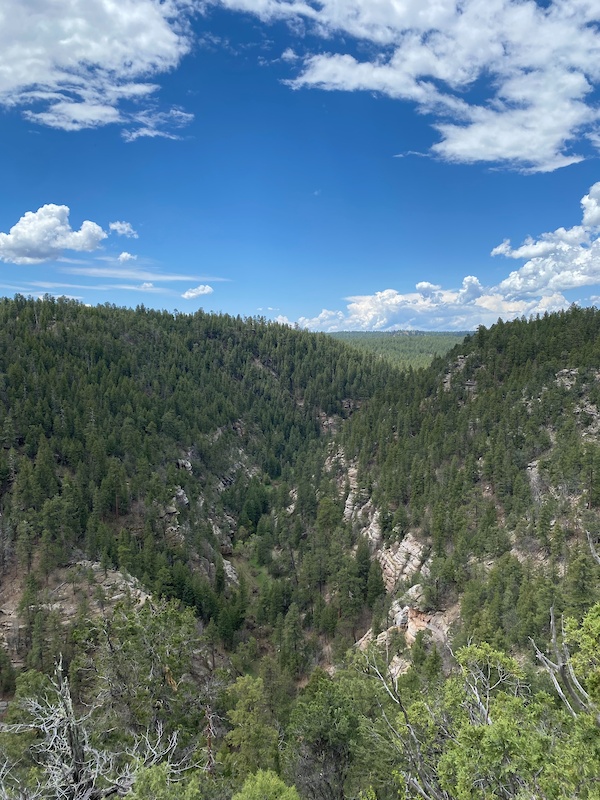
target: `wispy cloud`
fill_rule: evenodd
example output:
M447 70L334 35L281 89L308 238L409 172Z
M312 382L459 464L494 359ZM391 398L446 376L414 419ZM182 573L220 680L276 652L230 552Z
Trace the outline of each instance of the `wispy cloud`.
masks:
M191 123L194 118L193 114L186 112L180 108L173 108L165 112L152 109L135 114L132 118L136 126L123 131L123 137L126 141L131 142L139 138L153 138L160 137L175 140L182 138L179 131Z
M508 319L523 315L527 316L566 308L570 303L563 293L573 289L598 286L600 282L600 182L594 184L582 199L582 224L541 234L537 239L530 238L514 249L508 239L492 250L492 255L526 260L523 265L494 286L483 286L476 276L465 276L459 288L445 288L427 281L418 282L414 292L402 293L394 289L388 289L371 294L348 297L345 310L324 309L315 317L302 317L297 321L300 326L322 331L414 329L463 330L472 329L481 324L490 325L500 317Z
M213 0L226 8L253 13L266 23L280 20L303 21L315 35L322 37L329 52L306 53L300 60L290 47L283 56L299 73L288 82L294 88L376 92L416 104L418 110L431 116L440 140L433 145L429 154L448 161L464 163L485 162L502 164L526 171L550 171L580 161L590 147L600 150L599 113L594 92L600 82L600 35L597 6L587 0L551 0L542 4L531 0L443 0L439 2L374 0L322 0L316 5L297 0ZM357 42L373 56L360 60L351 52Z
M193 41L189 17L202 7L200 0L129 0L125 3L115 3L110 0L74 3L70 0L53 0L51 12L45 0L4 0L0 30L0 106L23 108L25 115L33 122L62 130L73 131L109 125L120 125L126 139L133 140L142 136L177 137L173 132L191 120L191 115L177 108L165 110L157 108L158 85L149 79L172 70L191 49Z
M86 293L109 292L117 290L124 291L153 293L172 296L178 296L177 291L162 286L156 287L152 282L145 282L141 284L115 283L87 284L79 284L57 281L29 281L21 284L7 283L0 283L0 289L5 289L12 292L35 296L41 296L47 293L56 296L64 296L81 299L84 295L73 295L68 292L75 290Z
M115 278L156 282L168 282L172 281L179 282L183 281L187 282L201 280L203 277L164 272L156 272L148 270L127 267L89 266L75 266L73 267L61 267L60 270L63 274L68 274L98 278Z
M106 284L98 288L102 290L115 290L136 292L151 293L165 295L176 296L177 292L171 289L161 286L155 286L151 281L147 281L140 284Z

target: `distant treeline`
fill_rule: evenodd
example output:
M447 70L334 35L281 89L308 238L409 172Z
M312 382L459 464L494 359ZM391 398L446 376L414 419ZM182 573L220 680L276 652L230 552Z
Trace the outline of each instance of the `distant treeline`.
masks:
M384 358L402 368L421 368L429 366L434 357L444 355L466 337L469 332L433 332L411 331L372 332L346 331L330 334L335 338L343 341L355 348L372 353L379 357Z

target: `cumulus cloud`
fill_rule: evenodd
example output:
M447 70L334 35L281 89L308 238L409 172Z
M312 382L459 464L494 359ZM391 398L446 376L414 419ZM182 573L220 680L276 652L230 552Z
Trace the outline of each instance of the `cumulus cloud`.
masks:
M29 119L39 124L70 131L115 124L122 125L129 139L145 136L172 136L170 122L178 127L191 117L176 109L168 112L157 111L155 96L159 87L150 79L175 68L193 45L189 17L200 8L200 0L129 0L120 4L110 0L53 0L51 11L46 0L4 0L0 14L0 106L22 108Z
M309 26L312 33L322 36L330 52L307 53L298 64L298 74L288 82L293 88L314 87L326 90L375 91L402 100L414 102L420 111L431 115L440 139L431 149L432 154L448 161L465 163L482 162L502 163L525 171L550 171L582 160L581 143L600 149L600 138L596 130L599 114L593 95L600 81L600 35L595 4L582 0L549 0L543 3L532 0L438 0L434 3L421 0L345 0L322 0L317 5L297 0L212 0L226 8L253 13L267 22L285 19ZM359 59L349 51L358 45L372 56ZM294 50L285 51L290 65L295 65Z
M509 240L505 240L492 250L492 255L502 255L516 259L542 257L558 250L565 249L589 242L589 230L582 225L566 229L562 226L553 232L542 234L538 240L528 237L522 245L517 248L512 248Z
M588 193L582 198L581 203L583 210L583 215L582 224L587 227L595 227L600 226L600 182L596 182L590 189Z
M433 297L438 293L442 286L423 281L416 284L416 288L419 293L424 297Z
M297 324L315 330L331 331L342 330L382 330L407 329L470 330L481 324L490 325L500 317L508 319L558 310L571 305L563 293L573 289L600 285L600 182L594 184L582 199L582 224L541 234L536 240L531 237L514 249L508 239L492 250L492 255L515 259L527 259L523 265L494 286L485 286L473 275L464 277L460 288L445 288L427 281L418 282L414 292L401 293L394 289L387 289L373 294L348 297L345 311L324 310L313 318L301 317ZM588 298L588 302L596 302L596 294Z
M492 250L492 255L502 255L514 258L528 259L521 268L512 272L497 288L508 297L552 294L570 289L592 285L600 281L600 234L598 230L600 223L600 182L594 184L581 200L582 213L582 224L568 229L561 227L552 232L544 233L536 240L529 237L521 247L512 248L509 239Z
M309 328L313 330L332 331L340 330L344 329L344 321L345 317L342 311L335 311L323 309L320 314L313 318L300 317L297 322L299 326ZM277 319L287 322L287 317L280 317Z
M471 330L482 324L489 326L500 317L506 319L561 309L568 305L566 299L559 293L549 296L535 298L511 299L505 296L494 287L483 287L476 278L470 276L464 279L461 289L440 289L438 293L424 295L420 291L401 293L394 289L387 289L373 294L349 297L345 312L324 309L315 318L301 317L297 322L301 327L328 332L344 330L384 331L395 330Z
M92 252L98 248L101 241L107 237L107 233L97 224L88 220L84 221L79 230L72 230L69 221L70 208L64 205L46 204L34 212L27 211L8 233L0 232L0 261L16 264L35 264L59 258L64 251Z
M138 234L132 227L131 223L124 221L115 221L109 223L109 230L119 235L124 236L130 238L138 238Z
M208 285L200 285L194 288L190 288L181 295L185 299L193 299L203 295L211 294L213 292L213 288Z
M117 259L120 263L126 263L130 261L135 260L137 259L137 255L134 255L126 251L122 251L124 252L121 252Z

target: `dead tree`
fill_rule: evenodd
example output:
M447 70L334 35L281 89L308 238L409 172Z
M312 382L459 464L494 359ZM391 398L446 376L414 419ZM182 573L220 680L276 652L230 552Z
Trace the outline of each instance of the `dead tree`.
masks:
M600 713L588 694L579 681L573 668L571 657L564 635L564 620L561 620L561 642L558 641L554 611L553 606L550 610L551 634L551 657L541 652L534 640L530 638L538 659L551 679L557 693L570 714L574 717L583 712L595 715L596 722L600 727Z
M58 663L51 683L53 691L50 697L25 699L22 707L30 720L23 723L0 725L0 732L17 734L34 731L38 737L28 750L33 762L40 767L37 787L29 788L21 786L12 769L6 763L0 770L0 800L93 800L125 796L133 787L138 769L167 761L176 775L187 767L181 763L173 763L172 759L177 745L177 732L166 736L161 725L137 738L131 746L115 752L99 748L93 742L93 709L83 716L78 716L74 710L68 679L63 673L62 663Z

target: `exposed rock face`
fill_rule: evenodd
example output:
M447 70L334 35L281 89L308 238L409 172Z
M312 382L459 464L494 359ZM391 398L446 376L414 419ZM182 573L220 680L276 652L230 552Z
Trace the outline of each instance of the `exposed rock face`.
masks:
M298 492L296 488L295 488L290 491L290 501L291 499L290 505L286 509L286 513L291 516L294 512L296 507Z
M102 586L108 594L108 599L115 602L128 594L140 604L144 603L152 596L143 590L141 583L134 577L115 570L106 570L106 575L104 569L100 563L82 560L75 565L83 570L89 570L93 573L95 582Z
M222 555L230 555L233 551L233 547L231 537L219 527L214 520L210 520L212 530L219 544L220 551Z
M370 499L367 504L362 508L360 513L365 519L365 525L361 528L361 533L368 541L371 553L375 552L382 542L382 532L380 520L380 511L373 506Z
M226 579L229 584L239 585L239 579L235 568L231 562L223 558L223 565Z
M542 484L541 480L538 460L534 460L527 465L527 473L529 480L533 499L536 504L540 504L542 493Z
M401 601L397 600L392 604L390 611L394 624L377 636L375 642L379 648L386 648L392 644L394 634L401 633L408 647L412 647L419 632L426 631L446 662L448 662L449 651L446 646L448 641L450 628L459 618L460 608L458 603L443 611L428 613L408 605L403 605ZM390 662L388 669L391 676L395 677L407 671L410 663L400 654L396 654ZM364 651L374 641L373 633L371 628L357 643L357 647Z
M345 502L343 516L345 521L358 525L360 534L368 540L371 551L380 562L387 591L392 594L400 581L410 581L417 572L427 576L429 572L425 557L424 547L410 531L402 541L380 549L383 541L380 510L375 507L366 490L358 486L357 469L356 464L348 464L342 449L330 455L326 462L326 468L330 473L337 472L337 480L340 491L349 486L349 490Z
M329 455L326 464L327 471L335 473L339 492L349 489L345 502L343 515L345 521L357 526L360 534L368 540L373 556L381 565L383 579L388 593L393 595L400 583L410 583L418 573L425 577L429 576L429 561L424 544L418 540L414 532L408 532L402 541L382 547L383 538L380 513L364 488L359 487L356 465L347 463L343 449ZM405 592L401 600L395 600L389 610L394 624L375 638L379 647L387 647L391 642L393 634L401 632L408 646L412 646L419 631L428 630L436 645L445 645L450 625L458 618L459 606L430 614L423 611L421 607L424 597L423 587L418 583ZM389 670L392 677L396 677L409 669L409 662L397 653L390 662ZM356 645L363 650L373 641L373 633L370 629ZM456 365L455 372L461 372L464 367L464 359Z
M579 368L566 368L568 369L563 369L557 372L555 378L557 385L564 387L570 390L575 384L577 380L579 372Z
M418 571L425 577L430 573L428 563L425 559L425 548L410 531L401 542L397 542L381 550L376 554L381 566L384 582L388 593L393 593L401 581L410 581Z
M189 506L189 500L185 491L180 485L175 488L175 494L173 500L173 504L178 503L184 506Z
M410 662L397 652L388 663L388 672L392 678L396 678L400 675L406 673L410 667ZM377 635L375 642L377 647L382 650L390 647L393 643L393 636L399 630L395 625ZM373 637L372 630L370 629L357 643L358 650L365 651L369 645L373 642Z
M452 381L453 377L459 374L464 370L468 356L460 355L446 374L443 380L443 387L445 391L450 391L452 386Z
M402 599L405 602L409 605L416 608L420 608L424 600L424 592L422 584L415 584L406 591Z
M175 516L179 513L175 505L168 505L163 509L159 512L159 516L164 519L166 517L171 517Z
M450 628L458 619L461 607L457 603L444 611L436 611L430 614L408 605L398 609L398 616L402 624L397 627L404 631L407 646L412 647L419 631L429 631L432 640L438 644L445 645L448 640L448 635Z
M430 573L424 547L410 531L402 541L380 549L383 541L380 511L374 505L366 490L358 486L357 469L356 464L348 464L343 450L339 449L328 457L325 468L331 473L337 472L338 490L343 491L345 487L349 487L343 514L344 520L358 526L360 534L368 540L371 551L379 561L382 569L383 577L388 593L393 593L400 581L410 582L416 573L421 572L425 577Z
M359 487L357 477L357 465L347 463L343 450L339 449L338 451L330 455L326 462L326 469L331 473L337 473L337 482L340 493L349 487L349 491L345 501L343 516L345 522L358 526L360 534L367 538L372 554L382 543L382 534L379 510L375 508L366 490Z
M390 610L394 617L394 625L391 630L397 629L404 633L407 646L411 647L415 640L418 633L429 628L433 616L423 612L418 609L407 606L402 607L399 601L394 601Z
M584 438L597 437L600 433L600 411L596 405L589 399L587 391L589 388L589 383L584 383L579 385L583 395L575 405L573 411L582 426L581 434ZM570 391L577 387L579 378L579 368L567 368L556 373L555 380L556 384ZM591 380L597 383L600 379L600 370L589 370L587 374Z

